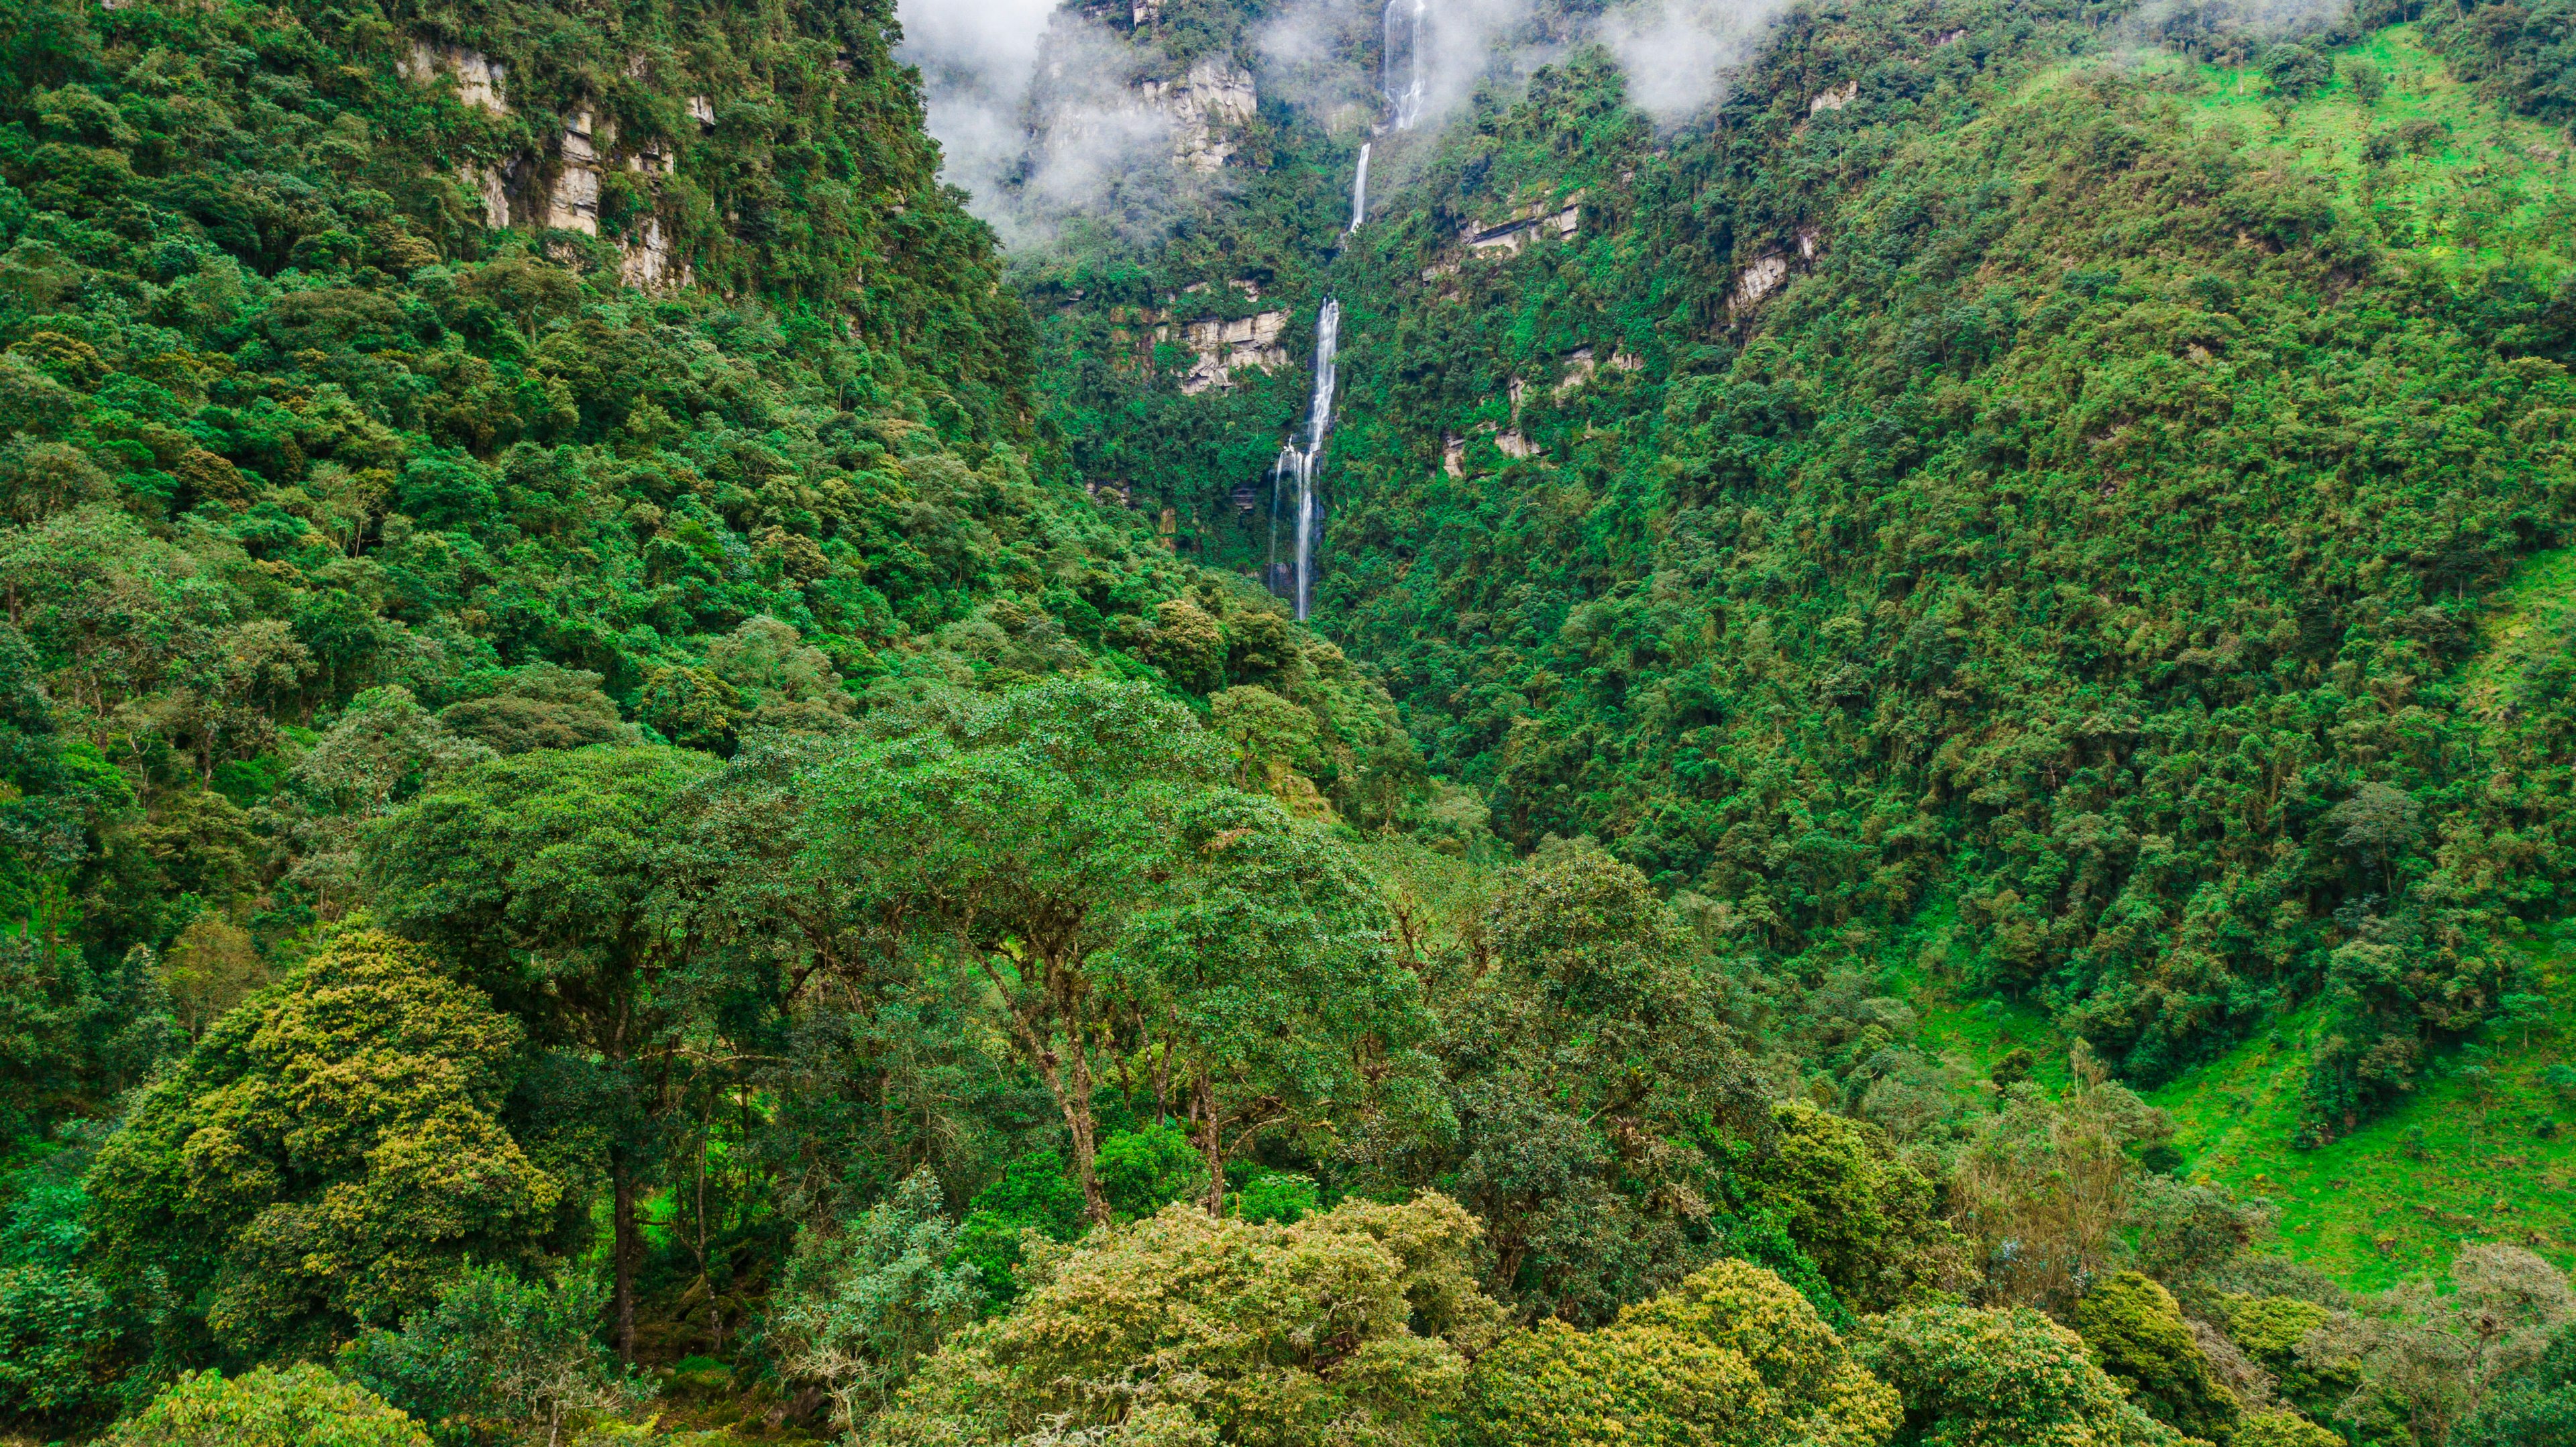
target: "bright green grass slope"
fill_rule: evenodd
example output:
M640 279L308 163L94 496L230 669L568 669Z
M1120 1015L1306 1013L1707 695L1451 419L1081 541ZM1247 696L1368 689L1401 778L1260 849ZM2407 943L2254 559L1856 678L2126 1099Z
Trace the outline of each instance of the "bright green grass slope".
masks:
M2500 1029L2444 1058L2409 1103L2320 1150L2300 1151L2290 1144L2298 1124L2298 1089L2306 1065L2304 1017L2292 1017L2269 1039L2256 1041L2148 1098L2174 1116L2187 1176L2277 1201L2286 1253L2363 1290L2443 1270L2459 1245L2486 1240L2516 1241L2564 1264L2576 1261L2576 1132L2563 1127L2566 1097L2549 1083L2550 1069L2576 1061L2576 931L2541 940L2540 975L2555 1009L2529 1032Z
M2456 1247L2477 1240L2519 1241L2564 1264L2576 1261L2576 1095L2551 1084L2552 1068L2576 1069L2576 923L2532 938L2533 975L2548 1001L2546 1017L2525 1028L2501 1024L2439 1060L2413 1098L2396 1110L2320 1150L2293 1148L2313 1010L2286 1018L2275 1030L2148 1097L2174 1117L2188 1175L2277 1200L2288 1253L2365 1290L2445 1268ZM2463 672L2461 698L2473 710L2491 716L2499 705L2489 679L2513 676L2529 650L2561 645L2576 607L2576 549L2561 549L2528 559L2483 629L2486 648Z
M2278 1202L2285 1251L2364 1291L2444 1269L2460 1244L2483 1240L2519 1241L2564 1264L2576 1263L2576 1093L2551 1086L2552 1067L2576 1068L2576 926L2533 938L2534 975L2548 995L2549 1016L2528 1031L2500 1027L2439 1059L2414 1097L2380 1119L2320 1150L2294 1149L2314 1010L2284 1018L2274 1029L2148 1096L2174 1118L2187 1175ZM2280 116L2265 107L2267 88L2258 73L2186 63L2165 53L2101 58L2062 68L2033 84L2042 89L2090 66L2118 65L2195 81L2183 103L2199 129L2233 127L2248 148L2341 179L2346 203L2378 213L2406 261L2446 270L2554 255L2576 260L2576 162L2559 130L2501 112L2451 75L2410 26L2392 27L2335 54L2335 83ZM2457 697L2474 713L2497 717L2502 685L2568 637L2576 620L2576 548L2531 557L2482 630L2486 647L2462 673ZM1924 1049L1966 1058L1979 1076L2017 1045L2034 1051L2043 1085L2062 1084L2067 1042L2038 1009L1973 998L1932 977L1902 992L1919 1011ZM2343 76L2347 60L2368 59L2388 80L2376 105L2363 105ZM2374 166L2364 151L2374 133L2395 142L2395 154Z
M2233 127L2253 153L2341 179L2346 203L2372 213L2410 259L2441 264L2537 259L2541 253L2576 261L2576 159L2562 130L2502 110L2452 73L2409 24L2378 31L2357 45L2333 52L2337 76L2325 89L2277 115L2266 107L2270 89L2258 70L2190 65L2166 51L2089 61L2086 65L2130 65L2145 73L2189 74L2201 83L2185 107L2197 130ZM2386 92L2366 105L2348 82L2351 61L2367 61L2386 78ZM2368 152L2374 135L2395 152L2375 166Z

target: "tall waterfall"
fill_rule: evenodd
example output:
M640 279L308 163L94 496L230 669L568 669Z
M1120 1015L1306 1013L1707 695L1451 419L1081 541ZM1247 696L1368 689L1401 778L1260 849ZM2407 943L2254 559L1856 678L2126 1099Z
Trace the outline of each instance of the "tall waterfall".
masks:
M1426 83L1421 43L1429 0L1390 0L1384 12L1383 29L1381 89L1391 113L1391 123L1398 130L1410 130L1421 120L1426 98Z
M1359 152L1353 191L1352 214L1346 234L1354 233L1361 227L1365 213L1371 144L1364 142Z
M1296 486L1291 587L1295 619L1305 621L1310 613L1313 562L1318 528L1314 480L1330 427L1335 390L1340 311L1337 299L1324 300L1317 322L1314 386L1303 449L1293 442L1283 449L1274 465L1272 568L1276 571L1276 518L1284 482L1293 477Z

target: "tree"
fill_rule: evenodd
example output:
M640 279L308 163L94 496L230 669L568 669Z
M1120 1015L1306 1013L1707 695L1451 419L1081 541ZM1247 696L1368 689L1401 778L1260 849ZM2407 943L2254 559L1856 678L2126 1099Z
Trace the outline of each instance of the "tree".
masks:
M439 710L438 721L460 739L481 745L497 755L511 755L534 749L569 749L621 741L634 732L621 723L614 703L600 689L601 675L538 661L493 677L466 680L464 697Z
M364 1389L339 1380L318 1366L299 1364L280 1369L262 1367L230 1380L213 1371L185 1374L134 1417L118 1425L103 1440L114 1447L431 1447L431 1440L416 1422Z
M2222 1442L2232 1434L2242 1414L2238 1402L2215 1373L2170 1294L2158 1283L2133 1270L2113 1275L2082 1297L2076 1308L2076 1328L2096 1362L2144 1411L2187 1436Z
M108 1279L137 1288L156 1277L227 1346L246 1354L321 1351L362 1325L389 1323L426 1305L471 1262L534 1263L551 1228L562 1187L524 1155L501 1114L521 1061L522 1030L418 948L368 930L340 936L284 979L212 1025L181 1065L148 1085L123 1126L100 1150L88 1176L98 1252Z
M1671 1293L1625 1308L1611 1325L1586 1333L1549 1319L1480 1356L1471 1377L1467 1423L1468 1440L1483 1447L1571 1447L1611 1440L1643 1447L1682 1447L1715 1441L1754 1447L1874 1447L1889 1440L1902 1417L1897 1394L1858 1365L1808 1301L1775 1274L1730 1260L1696 1272Z
M2056 1101L2028 1089L2014 1091L2001 1111L1974 1123L1974 1135L1957 1159L1952 1189L1953 1221L1979 1244L1987 1300L2038 1305L2063 1319L2071 1318L2084 1286L2117 1270L2131 1249L2124 1231L2133 1224L2141 1165L2130 1147L2163 1140L2172 1129L2160 1114L2115 1082L2080 1040L2073 1055L2070 1088Z
M2314 49L2293 41L2272 46L2261 58L2261 68L2276 92L2290 99L2302 99L2319 91L2332 80L2334 73L2333 61Z
M1109 955L1126 937L1127 925L1175 866L1169 826L1184 802L1213 782L1220 760L1185 710L1133 687L1066 679L966 707L939 732L924 730L860 749L821 765L815 778L819 862L843 874L864 906L904 931L918 949L981 977L980 997L1048 1089L1066 1125L1074 1177L1095 1222L1112 1219L1094 1167L1100 1141L1092 1109L1103 1024L1116 1014Z
M2397 859L2413 847L2421 831L2421 810L2413 797L2391 785L2374 781L2366 784L2327 813L2324 820L2339 846L2357 855L2366 868L2375 864L2381 869L2383 890L2392 899L2395 894L2395 867Z
M1985 1444L2046 1443L2053 1447L2185 1447L2179 1434L2142 1412L2094 1362L2081 1339L2031 1307L1985 1310L1951 1305L1924 1305L1871 1320L1854 1341L1856 1357L1901 1396L1905 1440L1927 1447L1981 1447Z
M1492 1232L1499 1288L1526 1311L1598 1323L1622 1305L1672 1285L1717 1252L1704 1241L1713 1207L1702 1133L1727 1124L1759 1136L1769 1120L1742 1054L1719 1014L1717 981L1692 957L1683 927L1638 871L1587 845L1557 849L1509 872L1483 923L1489 968L1469 971L1444 1006L1439 1052L1446 1068L1457 1144L1437 1156L1437 1173Z
M2451 1436L2452 1447L2576 1447L2576 1328L2561 1328L2551 1339L2540 1357L2506 1377L2488 1396L2475 1415Z
M1430 1447L1461 1395L1469 1356L1491 1343L1498 1313L1475 1282L1476 1223L1452 1201L1427 1194L1401 1207L1356 1201L1286 1226L1216 1219L1194 1206L1176 1205L1146 1220L1106 1229L1028 1265L1024 1293L1009 1314L954 1335L905 1390L874 1439L887 1447L1019 1443L1038 1435L1111 1444L1196 1443L1267 1447L1340 1440Z
M1730 1202L1746 1218L1773 1218L1820 1271L1838 1299L1856 1313L1877 1313L1964 1290L1976 1280L1970 1243L1942 1218L1939 1187L1900 1157L1882 1129L1820 1111L1800 1101L1773 1104L1769 1135L1735 1145L1726 1156Z
M672 1102L667 1068L692 997L681 975L692 959L687 900L670 885L692 868L690 832L679 825L685 794L717 767L706 757L661 747L527 752L442 776L414 802L368 831L364 870L381 919L400 932L426 942L522 1020L536 1043L583 1052L603 1063L622 1102L622 1117L608 1122L613 1312L620 1356L633 1357L634 1279L642 1241L635 1210L653 1155L652 1127Z
M251 933L215 914L203 913L182 930L164 956L163 984L176 1008L179 1024L193 1038L201 1038L208 1025L269 979L269 967L258 955Z
M925 1169L906 1180L891 1197L834 1230L810 1228L800 1232L771 1300L769 1332L792 1376L822 1383L833 1402L835 1423L847 1432L889 1405L893 1394L946 1336L976 1318L987 1297L980 1270L956 1259L960 1227L947 1217L937 1179Z
M1320 1150L1336 1132L1388 1100L1426 1097L1431 1063L1414 1047L1432 1030L1416 977L1396 964L1387 909L1348 849L1318 826L1292 819L1270 800L1215 787L1178 802L1167 819L1168 875L1126 925L1108 966L1120 992L1142 1016L1144 1033L1161 1037L1163 1057L1185 1068L1209 1211L1221 1215L1227 1162L1264 1132L1282 1132Z
M2491 1243L2463 1248L2452 1263L2453 1291L2440 1294L2429 1281L2413 1281L2326 1324L2303 1349L2302 1356L2357 1362L2361 1382L2339 1413L2357 1420L2384 1408L2393 1410L2420 1441L2444 1441L2459 1424L2481 1414L2491 1393L2545 1361L2554 1336L2576 1320L2576 1292L2557 1268L2523 1248Z
M435 1306L404 1317L399 1330L371 1329L340 1349L337 1361L341 1373L427 1424L442 1445L510 1442L541 1429L548 1447L556 1445L568 1415L621 1408L638 1394L638 1385L622 1377L594 1335L608 1295L594 1279L573 1274L554 1282L523 1280L505 1268L473 1267L441 1292Z
M434 775L487 759L492 751L473 740L461 738L421 706L407 688L391 685L355 695L315 742L297 758L290 773L290 798L300 806L295 877L316 891L318 908L332 918L353 902L358 889L362 832L397 806L411 800Z

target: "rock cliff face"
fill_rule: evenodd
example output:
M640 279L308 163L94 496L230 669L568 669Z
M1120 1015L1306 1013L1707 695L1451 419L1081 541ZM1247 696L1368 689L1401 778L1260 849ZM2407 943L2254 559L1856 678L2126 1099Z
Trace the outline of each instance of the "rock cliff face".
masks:
M561 140L559 168L548 201L546 224L553 228L597 235L601 188L598 150L594 133L595 122L592 113L584 109L569 118ZM597 142L605 143L613 133L597 135Z
M1184 334L1187 345L1197 354L1197 362L1180 383L1181 392L1191 395L1233 385L1233 374L1237 369L1283 367L1290 361L1286 349L1279 344L1289 318L1286 311L1264 311L1253 316L1228 320L1206 319L1186 324Z
M427 85L442 76L453 77L459 99L467 105L498 115L507 115L510 109L506 100L504 67L479 52L466 47L414 39L407 56L396 64L405 79Z
M1146 104L1164 115L1171 127L1175 159L1193 170L1212 173L1221 169L1239 152L1241 132L1253 120L1259 104L1253 74L1230 58L1211 56L1196 60L1182 80L1145 80L1139 88Z

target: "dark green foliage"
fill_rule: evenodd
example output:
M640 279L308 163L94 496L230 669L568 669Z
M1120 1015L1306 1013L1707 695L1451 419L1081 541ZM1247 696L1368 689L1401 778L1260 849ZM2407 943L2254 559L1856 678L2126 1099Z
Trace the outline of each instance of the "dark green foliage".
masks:
M1113 1133L1103 1140L1097 1163L1102 1191L1122 1220L1150 1216L1172 1202L1205 1196L1209 1185L1204 1160L1181 1128L1158 1124L1139 1131Z
M1606 1322L1620 1305L1668 1287L1718 1253L1707 1217L1706 1136L1724 1123L1761 1131L1766 1119L1743 1052L1719 1013L1719 985L1673 914L1636 870L1587 845L1553 850L1507 873L1484 921L1484 967L1439 1001L1447 1029L1439 1042L1455 1139L1425 1153L1422 1169L1485 1222L1509 1299L1527 1313Z
M1292 1224L1319 1210L1319 1196L1315 1183L1307 1177L1286 1172L1263 1172L1250 1180L1234 1198L1236 1215L1251 1223Z
M595 1334L608 1294L595 1280L574 1276L557 1283L522 1281L506 1269L477 1266L442 1290L434 1306L404 1317L399 1330L371 1329L341 1348L335 1362L341 1374L427 1425L441 1447L517 1441L526 1432L542 1427L552 1439L568 1413L622 1403L626 1386Z
M67 1152L18 1172L0 1187L0 1198L10 1198L0 1225L0 1421L66 1421L96 1415L123 1403L118 1376L126 1319L104 1286L80 1266L79 1256L90 1234L83 1220L88 1204L73 1172L62 1169L77 1162L79 1154Z
M2243 1413L2237 1401L2216 1375L2170 1295L2160 1284L2136 1272L2121 1272L2094 1286L2077 1305L2075 1327L2095 1362L2147 1413L2186 1435L2212 1441L2226 1441Z
M1082 1193L1066 1175L1062 1156L1051 1149L1016 1158L1003 1168L1001 1176L974 1196L960 1227L956 1258L975 1267L990 1299L1004 1305L1017 1295L1016 1271L1021 1261L1021 1232L1033 1230L1056 1242L1076 1240L1086 1225Z
M2453 1433L2451 1447L2569 1447L2576 1442L2576 1328L2567 1328L2554 1335L2544 1356L2497 1386L2476 1415Z

